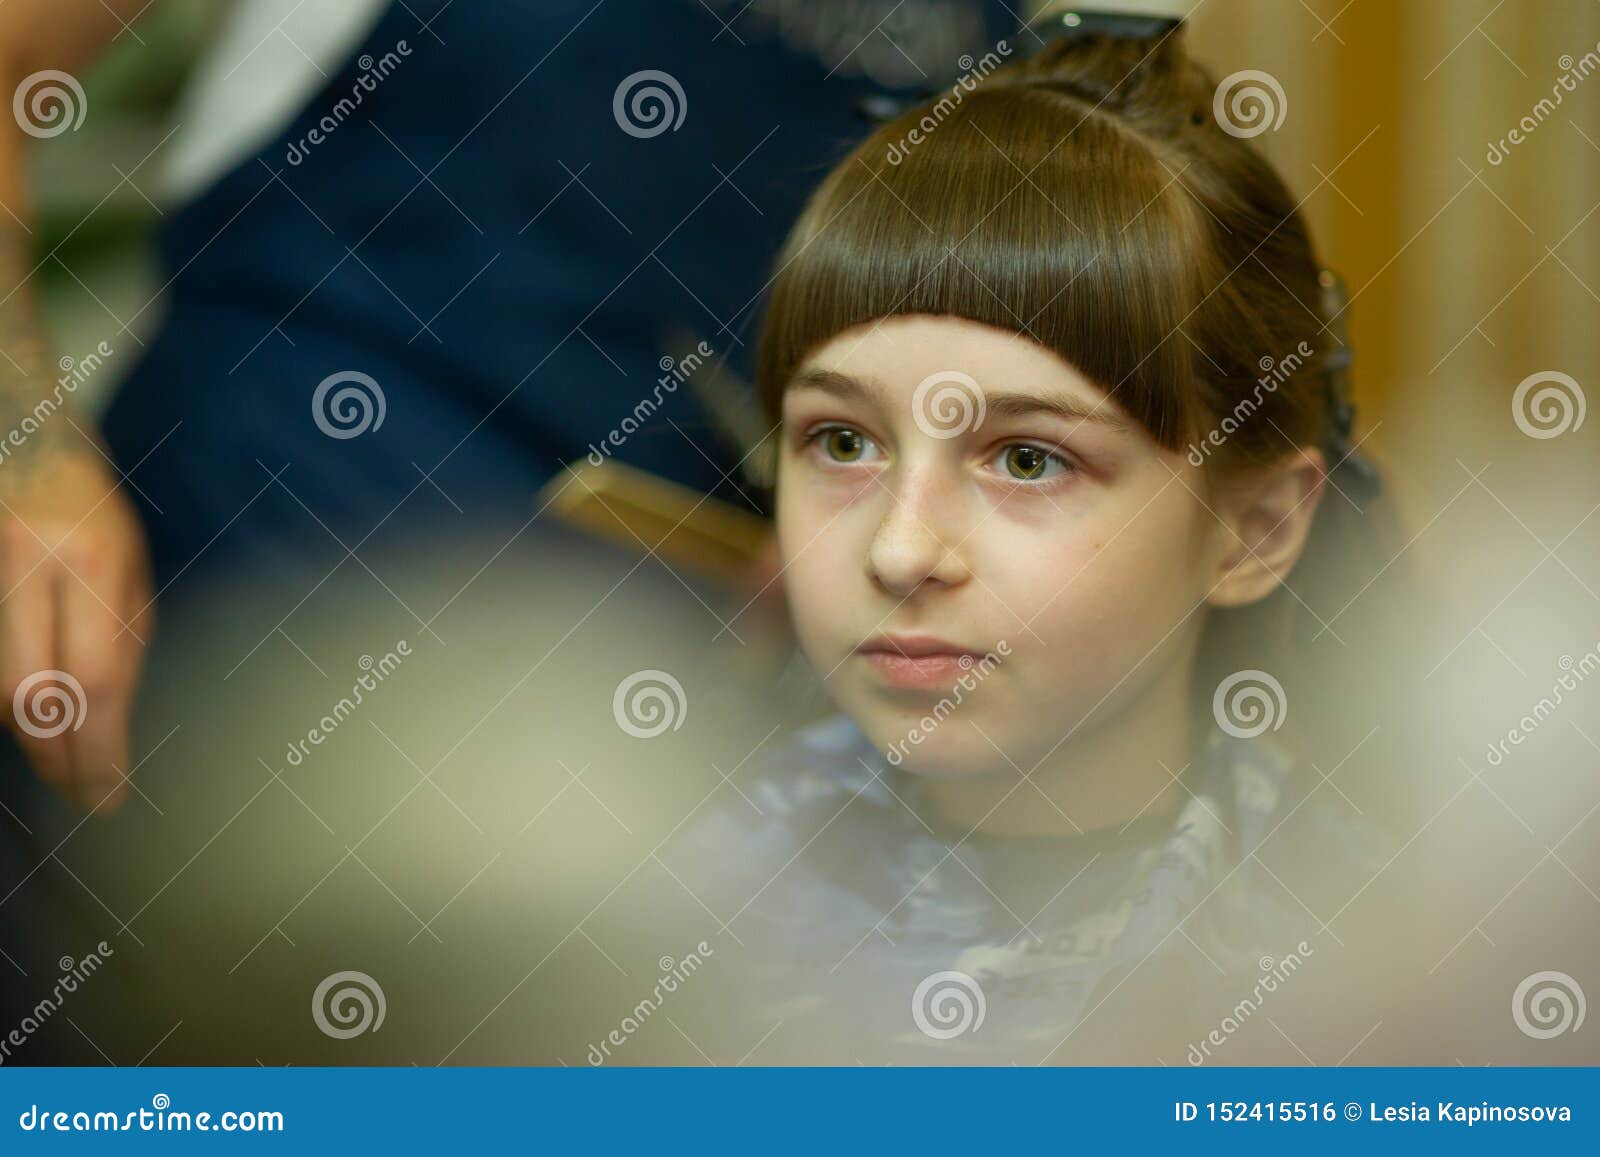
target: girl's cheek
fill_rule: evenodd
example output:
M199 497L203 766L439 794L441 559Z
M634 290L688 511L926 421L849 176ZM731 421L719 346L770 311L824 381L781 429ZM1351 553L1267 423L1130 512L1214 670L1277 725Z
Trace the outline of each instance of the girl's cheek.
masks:
M879 485L868 469L835 469L819 468L803 462L785 462L778 492L777 518L781 536L785 532L810 538L848 522L850 509L880 492Z
M788 477L794 482L793 493L798 503L815 510L836 512L879 490L881 486L876 479L877 472L873 467L833 465L809 461L802 458L787 469Z
M1155 574L1105 528L1086 528L1060 533L1043 543L1035 538L1030 549L1018 543L992 545L989 556L1026 560L1006 578L986 574L985 582L1002 604L995 621L1018 636L1016 647L1038 646L1041 639L1050 662L1060 662L1066 655L1102 659L1122 641L1142 637L1148 620L1166 616L1169 601Z
M807 572L817 559L835 549L828 541L830 520L837 514L820 501L817 494L810 487L780 486L775 515L776 528L781 560L786 569Z
M1078 520L1063 519L1058 516L1050 526L1038 527L1022 524L1002 524L992 518L987 525L999 533L983 537L978 556L988 561L987 569L999 568L1009 573L1007 585L1041 603L1060 592L1060 598L1066 598L1103 568L1107 560L1101 550L1104 538L1094 526ZM968 545L978 543L975 537Z

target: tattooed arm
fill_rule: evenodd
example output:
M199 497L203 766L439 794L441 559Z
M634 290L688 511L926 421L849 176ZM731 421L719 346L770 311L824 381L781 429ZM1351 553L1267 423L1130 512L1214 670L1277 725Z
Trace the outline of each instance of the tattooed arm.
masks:
M34 281L43 253L36 253L24 178L25 146L31 142L12 115L12 97L25 77L44 69L79 70L121 27L119 19L133 20L140 5L119 0L12 0L0 6L0 696L0 721L12 729L41 778L79 805L104 815L119 806L127 791L130 706L153 617L147 563L139 522L85 416L77 410L44 339L34 300ZM51 690L64 687L76 702L52 701ZM57 707L71 711L70 726L63 726Z

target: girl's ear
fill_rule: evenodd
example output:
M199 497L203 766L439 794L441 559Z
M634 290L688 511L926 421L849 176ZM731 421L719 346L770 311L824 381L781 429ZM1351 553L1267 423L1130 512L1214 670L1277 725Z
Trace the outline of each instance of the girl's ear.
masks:
M1222 539L1208 603L1216 608L1248 605L1267 596L1285 580L1304 548L1325 484L1325 462L1321 450L1304 447L1269 466L1252 469L1224 489L1216 510L1222 525L1217 532Z

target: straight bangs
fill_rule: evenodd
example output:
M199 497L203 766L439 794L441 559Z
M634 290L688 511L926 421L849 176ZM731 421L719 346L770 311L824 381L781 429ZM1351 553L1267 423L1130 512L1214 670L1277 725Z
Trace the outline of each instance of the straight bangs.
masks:
M758 392L775 422L785 387L808 354L848 328L903 314L951 315L1019 334L1056 354L1103 389L1115 405L1145 427L1160 445L1173 450L1194 434L1200 419L1195 384L1197 349L1183 329L1204 298L1203 284L1221 274L1205 268L1204 220L1183 193L1180 162L1164 161L1155 145L1112 116L1045 84L1013 85L995 78L975 92L920 107L881 127L838 165L813 196L790 237L773 281L758 359Z

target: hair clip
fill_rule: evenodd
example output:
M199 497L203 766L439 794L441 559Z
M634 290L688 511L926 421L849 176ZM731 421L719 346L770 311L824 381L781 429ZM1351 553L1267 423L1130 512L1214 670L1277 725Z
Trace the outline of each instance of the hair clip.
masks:
M1353 360L1353 350L1348 341L1345 321L1349 300L1343 279L1331 269L1322 269L1317 276L1322 292L1322 312L1326 325L1336 344L1323 361L1329 387L1329 417L1330 431L1325 448L1329 459L1328 473L1337 472L1361 500L1369 500L1381 493L1381 479L1374 465L1355 450L1353 440L1355 413L1349 382L1349 367Z
M1030 26L1037 35L1053 28L1060 37L1071 38L1101 36L1113 39L1157 39L1167 36L1183 24L1182 18L1142 13L1074 8L1063 12L1047 13L1037 18Z
M1038 47L1021 55L1030 56L1049 47L1051 42L1097 36L1112 39L1150 40L1165 38L1183 24L1182 17L1075 8L1070 10L1043 14L1024 27L1039 41ZM909 109L938 96L944 90L936 85L906 96L875 91L858 99L853 104L857 115L873 125L885 123Z
M925 93L920 92L909 96L899 96L883 92L873 92L856 99L853 106L857 116L874 126L886 123L914 106L936 95L931 90Z

